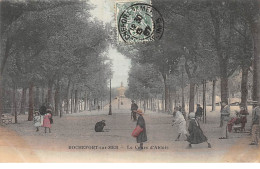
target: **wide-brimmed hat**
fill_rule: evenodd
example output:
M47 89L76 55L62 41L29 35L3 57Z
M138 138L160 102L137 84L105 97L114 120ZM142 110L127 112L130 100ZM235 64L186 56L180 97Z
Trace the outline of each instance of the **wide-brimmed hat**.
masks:
M143 111L140 109L139 109L135 112L141 115L143 115Z

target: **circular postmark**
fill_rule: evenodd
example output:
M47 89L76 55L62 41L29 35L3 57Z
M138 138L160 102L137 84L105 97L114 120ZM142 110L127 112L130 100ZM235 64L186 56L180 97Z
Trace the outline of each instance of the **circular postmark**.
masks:
M123 41L128 42L136 42L151 41L160 39L162 37L164 29L164 21L159 11L151 5L143 3L137 3L126 8L122 13L119 18L118 23L118 27L119 33Z

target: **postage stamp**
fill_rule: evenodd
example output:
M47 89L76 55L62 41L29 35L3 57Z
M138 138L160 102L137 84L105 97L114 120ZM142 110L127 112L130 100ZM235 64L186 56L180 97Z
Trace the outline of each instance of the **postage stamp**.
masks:
M120 42L133 43L140 42L144 42L158 40L162 37L164 29L164 22L163 18L161 14L155 7L150 4L146 3L134 2L122 2L120 3L116 3L116 7L118 36L118 41Z

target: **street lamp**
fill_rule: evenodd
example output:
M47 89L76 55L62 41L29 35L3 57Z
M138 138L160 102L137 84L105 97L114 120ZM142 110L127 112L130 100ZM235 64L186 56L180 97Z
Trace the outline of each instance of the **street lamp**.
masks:
M183 55L180 60L181 72L182 78L181 76L182 80L181 78L182 93L182 110L185 111L185 106L184 91L184 77L185 63L185 59ZM187 49L188 48L184 47L184 51L187 52Z
M111 78L110 81L110 97L109 110L109 114L107 115L112 115L112 111L111 98Z
M185 107L184 94L184 65L181 66L182 76L182 110L185 111Z

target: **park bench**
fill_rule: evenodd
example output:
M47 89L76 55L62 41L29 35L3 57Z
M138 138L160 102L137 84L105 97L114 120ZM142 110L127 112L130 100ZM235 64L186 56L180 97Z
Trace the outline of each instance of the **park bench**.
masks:
M8 116L3 114L1 118L2 122L2 123L8 125L6 124L11 124L12 122L12 117L8 117Z
M234 124L233 129L235 133L242 132L242 129L241 124L237 124L239 125L235 125Z

